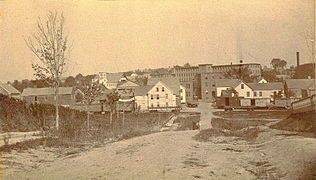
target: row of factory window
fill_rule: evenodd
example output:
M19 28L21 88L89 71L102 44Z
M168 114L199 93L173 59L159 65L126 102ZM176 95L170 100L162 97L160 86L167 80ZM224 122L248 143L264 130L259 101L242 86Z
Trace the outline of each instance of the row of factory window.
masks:
M184 73L182 74L181 72L180 74L176 74L177 77L183 77L183 76L185 77L190 76L188 77L193 77L197 74L195 73Z
M199 69L197 68L184 68L176 70L179 72L179 71L184 72L193 72L191 71L196 72L198 72Z

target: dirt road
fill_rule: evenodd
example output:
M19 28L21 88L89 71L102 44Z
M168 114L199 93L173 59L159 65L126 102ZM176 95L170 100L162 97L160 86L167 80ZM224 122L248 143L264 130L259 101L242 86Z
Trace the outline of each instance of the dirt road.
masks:
M200 102L199 105L198 110L201 114L200 126L200 130L212 128L212 126L211 121L214 116L213 113L215 111L213 107L212 107L210 103Z
M222 151L222 146L215 147L211 144L202 143L191 139L198 131L183 131L181 132L170 132L158 133L142 137L138 137L132 139L111 144L93 150L75 157L70 158L60 159L46 166L27 172L22 172L14 175L14 179L63 179L67 177L66 179L189 179L200 178L221 177L229 179L235 178L240 179L252 179L256 177L240 166L238 160L231 156L226 155L235 153ZM12 175L4 178L9 179L13 178Z
M15 171L4 171L4 179L256 179L262 177L267 177L279 179L295 179L300 175L307 164L315 157L316 141L312 139L293 136L275 136L278 132L270 129L268 132L262 133L257 142L252 144L229 137L218 137L209 142L198 142L191 137L199 132L195 131L162 132L105 145L88 151L64 157L48 163L40 163L34 168L23 171L19 169ZM35 161L34 156L31 160Z
M257 138L251 142L233 137L223 136L211 137L208 141L204 142L198 141L193 138L200 131L174 131L162 132L134 138L109 144L105 144L100 147L87 151L75 153L59 157L42 149L31 150L27 153L16 153L16 155L11 154L6 156L11 162L18 158L20 166L16 166L12 163L5 167L3 179L121 179L172 179L240 179L244 180L251 179L298 179L306 168L316 159L316 140L313 138L308 138L296 135L292 133L271 129L265 126L259 126L260 132ZM209 126L211 113L204 113L203 122L202 126ZM201 108L206 110L207 106ZM48 158L51 162L46 162Z

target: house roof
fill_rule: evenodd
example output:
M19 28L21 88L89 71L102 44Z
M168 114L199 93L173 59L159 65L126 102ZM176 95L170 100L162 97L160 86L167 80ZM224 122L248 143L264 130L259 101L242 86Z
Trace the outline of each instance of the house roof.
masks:
M136 96L142 96L146 95L148 91L152 89L154 86L155 85L147 85L145 86L139 86L135 87L134 94Z
M7 94L22 94L10 84L1 83L0 81L0 87L6 91L9 93Z
M166 77L153 77L148 79L147 85L154 85L158 83L160 80L163 83L172 90L174 94L179 95L180 89L180 82L178 78L172 76L168 76Z
M53 95L54 93L54 88L27 88L23 90L22 96L30 96ZM58 94L60 95L63 95L72 94L73 90L73 87L59 87L58 92L59 90Z
M258 80L255 82L260 83L261 81L264 82L268 82L266 79L262 78Z
M309 88L315 89L315 79L286 79L285 82L288 88L291 89L311 89Z
M283 83L279 82L273 82L269 83L247 83L247 84L251 89L256 90L283 90Z
M123 77L123 73L107 73L106 76L107 82L110 83L115 83L119 82L119 80Z
M232 87L234 88L238 86L242 81L238 79L215 79L216 88L217 87Z
M134 87L139 86L138 84L130 80L125 80L127 81L122 81L118 83L118 88L130 87Z

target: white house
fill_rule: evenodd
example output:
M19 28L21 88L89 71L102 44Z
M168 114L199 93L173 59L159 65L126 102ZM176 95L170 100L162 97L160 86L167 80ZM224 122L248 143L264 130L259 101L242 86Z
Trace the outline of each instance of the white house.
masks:
M126 79L123 74L124 73L113 73L99 72L99 73L95 79L92 81L99 81L99 83L104 85L107 89L116 89L119 82L122 80Z
M251 89L247 84L242 81L238 79L216 79L215 81L216 93L217 97L222 96L223 91L231 89L234 89L239 97L251 98Z
M175 108L179 106L178 92L175 92L171 87L167 86L164 82L160 81L158 81L155 85L139 86L135 88L135 101L136 105L139 110L160 109L170 109Z
M278 94L282 97L284 97L284 88L282 83L281 82L263 83L246 83L240 80L236 79L218 79L217 81L216 79L216 84L217 96L221 96L223 90L232 89L233 89L237 92L238 96L239 97L257 99L272 99L274 95L278 95Z
M236 90L239 97L249 98L253 98L253 95L251 87L247 84L242 81L234 88Z
M279 82L273 82L269 83L248 83L249 86L252 90L252 97L258 99L269 99L273 100L273 97L277 95L279 95L282 97L284 97L284 88L283 83Z

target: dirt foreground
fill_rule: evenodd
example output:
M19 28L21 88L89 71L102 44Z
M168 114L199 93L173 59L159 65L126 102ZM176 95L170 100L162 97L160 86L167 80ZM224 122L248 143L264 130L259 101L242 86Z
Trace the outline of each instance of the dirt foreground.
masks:
M55 150L50 153L48 149L39 149L24 153L8 154L4 156L13 162L18 157L23 166L8 164L3 172L3 179L297 179L302 176L303 172L316 158L316 140L312 138L306 138L267 128L261 127L262 131L255 142L249 142L231 137L216 137L207 142L196 141L192 137L198 133L198 131L173 131L157 133L108 144L90 150L67 156L56 157L54 154Z
M181 179L238 179L242 180L253 179L281 179L288 180L316 178L315 170L316 164L316 139L304 136L297 133L269 128L270 124L276 123L284 116L279 112L275 113L267 112L254 112L250 114L246 112L234 113L209 113L210 106L201 104L199 108L201 115L201 130L171 131L161 132L110 143L104 143L83 148L67 148L67 149L40 147L17 152L5 153L1 154L0 169L0 178L7 179L80 179L127 179L168 179L172 180ZM203 140L198 138L204 132L214 133L209 136L204 136ZM250 131L251 138L242 138L246 133L238 133ZM210 127L214 128L209 132Z

